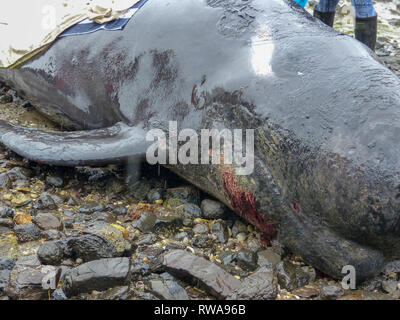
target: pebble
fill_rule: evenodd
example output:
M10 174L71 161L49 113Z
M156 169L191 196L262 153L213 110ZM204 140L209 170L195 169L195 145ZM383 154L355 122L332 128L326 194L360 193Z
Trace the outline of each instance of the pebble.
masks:
M220 202L208 199L206 199L201 202L201 210L204 218L207 219L213 220L222 219L227 209L225 205Z
M242 250L237 253L237 257L236 259L238 266L247 271L252 271L256 270L258 266L257 262L258 258L257 254L249 250Z
M34 241L40 239L41 235L41 231L40 230L36 225L32 223L28 223L20 226L16 226L14 227L14 231L17 237L19 242L24 243L22 242Z
M54 215L49 213L40 213L36 215L34 219L34 223L42 230L52 230L50 229L59 230L63 230L63 225L60 219Z
M326 285L328 286L323 286L321 289L321 298L326 299L335 299L340 297L344 295L344 291L343 288L337 285Z

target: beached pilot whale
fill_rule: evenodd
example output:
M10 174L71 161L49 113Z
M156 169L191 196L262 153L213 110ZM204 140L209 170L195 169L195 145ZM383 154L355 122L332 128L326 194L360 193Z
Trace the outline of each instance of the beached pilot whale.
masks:
M377 60L369 49L350 37L340 34L316 20L290 0L149 0L122 32L100 32L83 36L62 38L43 54L15 70L0 70L0 80L8 82L52 119L72 130L86 130L57 133L51 133L12 126L4 122L0 124L1 142L21 155L38 162L67 166L118 162L130 157L141 157L146 151L145 133L154 128L167 128L169 121L177 121L180 129L191 128L198 131L203 128L255 129L255 170L250 176L238 176L230 165L171 165L171 169L189 181L218 198L266 233L272 233L275 228L282 243L318 269L334 277L341 278L343 266L353 265L359 280L378 274L386 262L400 257L400 80Z

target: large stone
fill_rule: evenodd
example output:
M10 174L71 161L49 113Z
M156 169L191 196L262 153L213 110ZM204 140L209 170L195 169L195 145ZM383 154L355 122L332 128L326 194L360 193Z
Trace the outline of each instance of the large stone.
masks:
M175 276L184 280L197 283L218 298L225 299L233 294L233 291L241 285L240 281L216 265L202 258L186 252L182 250L174 250L164 256L164 260L163 264L166 269Z
M67 239L67 250L66 254L74 258L80 258L86 261L97 260L107 258L120 257L125 253L130 251L132 247L129 241L124 236L124 232L120 229L104 222L99 222L90 228L85 230L85 235L74 237Z
M38 258L42 264L47 265L58 265L61 263L63 256L63 248L59 241L49 241L40 245L40 246L37 253L38 257Z
M48 289L44 286L47 281L47 277L57 274L59 269L55 267L51 266L38 266L16 265L14 269L10 273L8 284L5 290L6 295L14 299L31 300L39 300L47 297L48 293Z
M278 290L278 286L277 279L272 270L268 267L262 267L251 275L243 280L240 286L235 289L230 299L237 300L272 300L276 298Z
M53 229L57 230L61 230L64 228L60 219L54 215L49 213L39 213L34 219L35 224L41 229L44 230L49 230Z
M76 259L76 258L80 258L84 261L98 260L104 258L111 258L119 256L116 250L107 240L100 236L93 234L89 234L80 236L67 239L67 255L71 256Z
M77 267L67 271L64 277L62 288L67 296L72 296L81 293L90 292L93 290L102 291L112 287L123 285L127 282L129 273L130 264L129 259L124 257L124 258L101 259L85 263Z

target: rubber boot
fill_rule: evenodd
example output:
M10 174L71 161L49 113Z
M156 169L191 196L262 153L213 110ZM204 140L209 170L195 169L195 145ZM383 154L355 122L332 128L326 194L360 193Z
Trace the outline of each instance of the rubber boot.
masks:
M372 50L375 51L376 42L377 36L377 16L373 16L375 17L363 18L356 18L355 23L355 38L366 45Z
M315 17L319 19L327 25L331 27L333 27L334 22L335 12L321 12L317 10L314 10L314 17Z

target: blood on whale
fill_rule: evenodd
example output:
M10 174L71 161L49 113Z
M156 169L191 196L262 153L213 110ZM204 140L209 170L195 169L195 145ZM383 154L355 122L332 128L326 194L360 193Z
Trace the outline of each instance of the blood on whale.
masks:
M224 189L230 200L232 206L235 211L249 222L255 226L261 231L269 238L271 238L276 234L276 230L270 221L268 221L260 214L256 208L256 202L255 198L253 194L247 191L242 187L240 187L237 178L233 172L233 170L229 170L222 173L222 185Z

